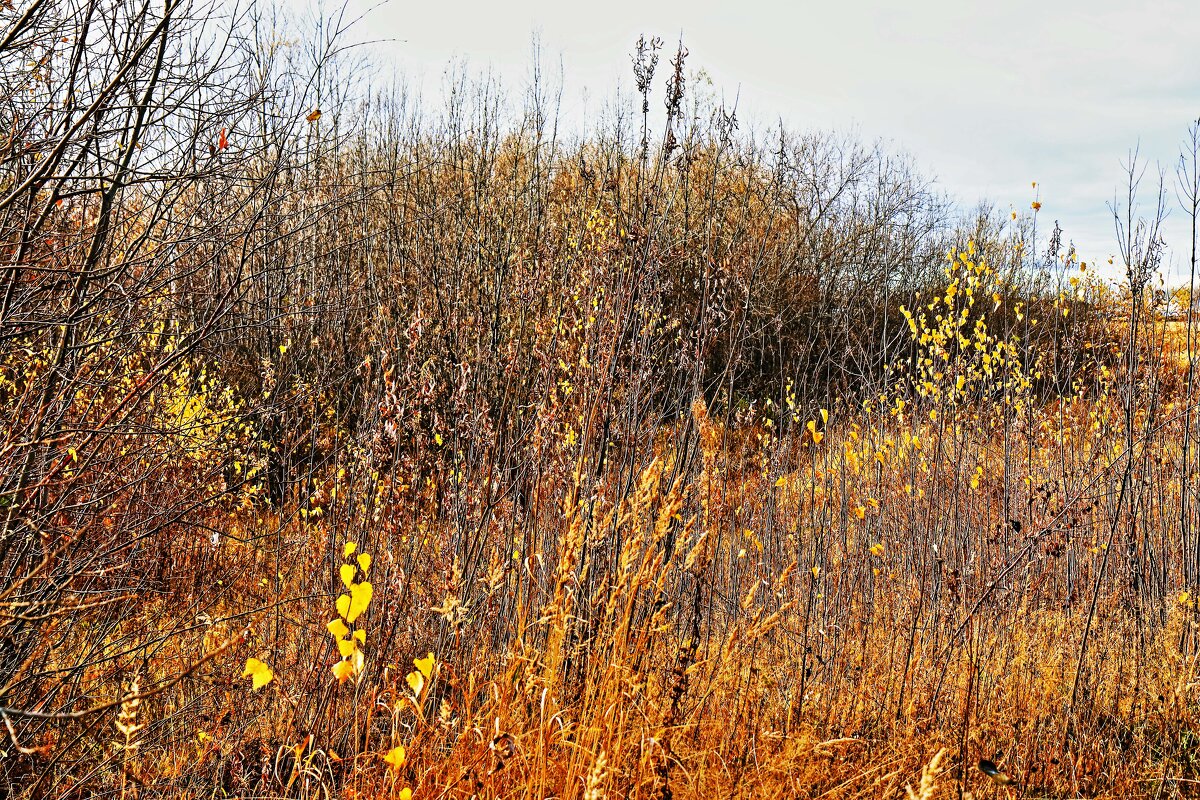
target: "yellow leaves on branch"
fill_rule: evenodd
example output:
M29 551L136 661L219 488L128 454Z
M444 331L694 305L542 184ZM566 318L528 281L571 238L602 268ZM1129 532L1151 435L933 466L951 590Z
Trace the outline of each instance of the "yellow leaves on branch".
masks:
M413 693L414 697L419 697L423 689L427 682L431 677L436 661L432 651L424 658L414 659L413 664L417 669L406 676L406 681Z
M406 679L415 697L419 695L427 680L431 678L436 664L435 656L430 652L423 658L419 658L412 660L416 670L408 674ZM407 753L405 747L401 744L397 744L381 757L387 765L389 773L398 778L401 770L407 762ZM399 800L412 800L412 788L404 787L398 794Z
M358 628L351 633L351 626L365 611L373 596L373 586L366 579L371 563L371 555L360 552L353 563L343 563L339 569L339 577L348 591L337 598L336 609L339 616L325 626L335 641L341 660L332 666L331 671L339 683L344 683L351 678L362 673L365 659L361 646L366 644L366 631ZM347 542L343 549L343 558L350 559L358 549L355 542ZM363 581L354 580L361 573Z
M807 424L807 429L812 437L814 445L818 444L822 441L824 434L816 429L816 421L810 420Z
M373 588L370 582L348 584L349 594L343 594L336 600L337 612L349 623L353 623L365 610L373 595ZM345 567L349 567L353 570L353 565L343 565L343 580L345 580Z
M414 659L414 665L427 679L431 677L433 668L436 662L433 653L429 652L425 658L421 659Z
M333 665L331 669L333 674L339 683L344 683L354 675L354 668L352 663L348 660L342 660Z
M270 683L274 676L273 672L267 664L255 658L247 658L242 676L252 678L252 689L257 690Z
M824 437L823 430L818 430L818 424L816 420L811 420L807 422L806 427L812 438L814 445L819 445ZM829 412L825 409L820 409L821 424L822 429L828 424Z
M388 766L389 773L398 774L407 761L406 749L402 745L398 745L390 750L383 756L383 760ZM412 790L408 787L404 787L398 794L399 800L411 800L412 796Z

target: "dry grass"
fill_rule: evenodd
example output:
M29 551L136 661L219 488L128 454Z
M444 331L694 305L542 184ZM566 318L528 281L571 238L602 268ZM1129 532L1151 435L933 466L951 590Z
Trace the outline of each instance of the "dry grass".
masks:
M775 135L766 149L722 106L686 105L682 49L671 63L667 133L653 142L636 110L573 145L556 140L539 85L513 121L488 85L461 91L435 126L400 95L344 96L355 67L331 41L304 41L321 67L309 81L297 42L262 20L230 20L227 48L208 47L213 18L190 5L168 19L117 2L104 46L76 55L74 32L97 4L60 0L37 5L24 34L0 50L61 67L0 80L0 105L26 120L0 148L0 249L6 260L0 318L0 692L3 792L18 797L588 798L1186 797L1199 785L1200 525L1190 339L1139 280L1114 291L1053 234L1045 256L1033 256L1037 218L957 217L904 160L840 137ZM635 54L638 99L648 103L659 46L642 40ZM97 89L76 110L58 104L70 75ZM76 111L127 120L117 127L74 125Z

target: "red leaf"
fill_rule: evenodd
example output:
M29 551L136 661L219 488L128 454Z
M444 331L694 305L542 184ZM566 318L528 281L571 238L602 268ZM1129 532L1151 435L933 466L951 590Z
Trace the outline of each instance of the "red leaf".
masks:
M228 145L227 134L227 129L222 128L219 135L218 145L218 149L222 150L227 149Z

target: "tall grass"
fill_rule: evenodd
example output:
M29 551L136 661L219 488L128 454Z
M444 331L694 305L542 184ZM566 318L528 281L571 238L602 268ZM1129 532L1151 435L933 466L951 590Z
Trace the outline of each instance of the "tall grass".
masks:
M4 295L0 324L0 565L0 705L7 738L0 767L8 793L22 796L609 797L1190 794L1196 780L1197 534L1192 336L1154 289L1161 205L1139 224L1136 164L1119 217L1126 281L1113 285L1054 231L1039 238L1037 201L1026 213L961 215L906 158L838 135L742 131L735 110L692 96L682 47L666 59L666 129L652 131L661 42L642 39L635 48L635 94L579 139L560 137L548 89L539 82L514 106L490 83L455 74L445 106L431 111L403 90L367 83L336 16L302 37L270 13L170 1L162 10L79 0L47 0L3 13L0 202ZM1001 785L978 767L993 761L1012 782Z

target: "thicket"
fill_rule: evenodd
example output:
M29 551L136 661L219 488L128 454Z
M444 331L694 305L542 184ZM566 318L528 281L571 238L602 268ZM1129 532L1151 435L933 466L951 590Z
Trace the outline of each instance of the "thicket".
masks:
M515 101L490 82L451 71L444 105L431 110L403 89L380 84L346 41L350 21L333 15L302 34L260 5L35 0L0 14L0 255L0 715L6 729L0 771L10 795L512 796L891 795L910 783L931 791L980 790L979 759L996 760L1028 791L1186 793L1195 782L1197 533L1191 312L1180 328L1155 286L1164 198L1140 221L1134 161L1116 215L1126 282L1114 290L1053 231L1038 237L1038 203L1024 213L959 212L906 157L841 135L743 131L735 111L689 86L686 53L643 38L633 51L634 94L582 136L560 135L554 91L539 73ZM1178 189L1196 220L1196 136Z

